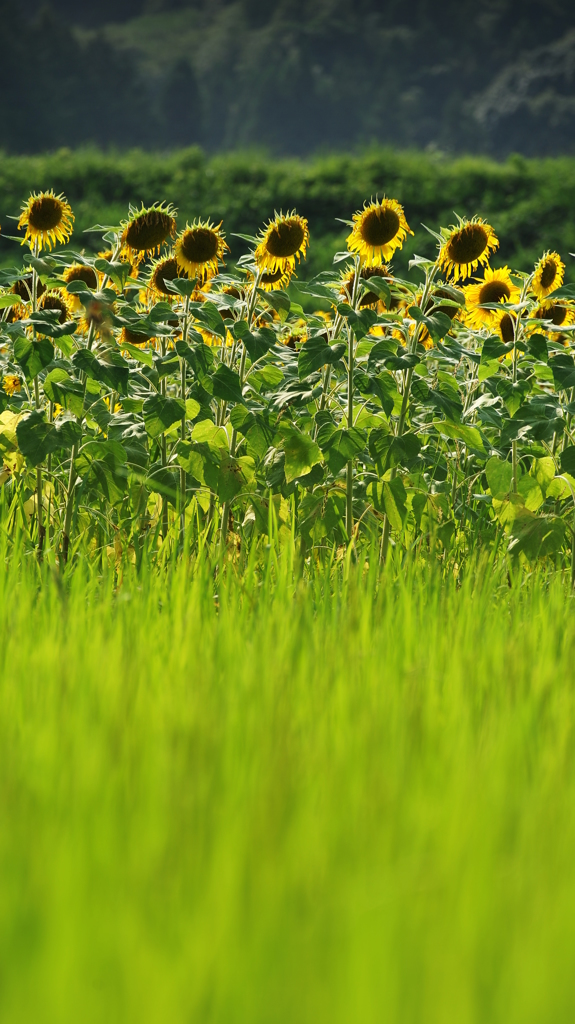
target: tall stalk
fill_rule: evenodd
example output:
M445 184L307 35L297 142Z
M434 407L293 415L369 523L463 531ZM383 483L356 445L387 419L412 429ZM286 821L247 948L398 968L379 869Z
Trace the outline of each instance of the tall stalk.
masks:
M347 425L349 430L353 428L354 406L354 386L353 382L355 347L355 337L351 324L348 328L347 407ZM346 475L346 529L348 545L353 540L353 460L351 459L347 462ZM355 269L353 290L351 300L352 307L355 311L360 282L361 258L356 256L355 263Z
M186 486L186 472L184 467L180 465L180 535L181 541L183 544L185 529ZM180 359L180 385L181 399L184 404L184 412L181 423L181 439L185 442L186 434L186 413L185 409L186 397L186 362L183 356ZM182 338L184 345L187 341L189 310L189 296L186 296L185 301L184 314L182 328Z
M261 279L261 271L258 270L255 277L253 288L248 300L246 312L246 323L250 329L257 299L257 292ZM230 506L230 502L226 501L223 506L220 539L222 551L224 549L227 538ZM242 350L239 370L240 390L244 382L247 351L244 343L242 341ZM237 442L237 430L233 427L230 442L229 450L231 458L235 457Z
M414 370L411 366L406 373L401 409L396 434L398 438L402 436L406 424L410 393ZM438 265L434 264L426 273L426 278L422 295L418 306L425 312L431 289ZM387 513L384 518L380 551L380 563L385 564L388 550L391 526ZM415 329L412 341L409 348L410 354L414 354L417 350L422 326L418 323ZM397 472L396 467L392 467L390 479L394 479Z
M43 522L43 492L42 467L40 462L36 468L36 493L37 515L38 541L38 558L42 560L45 536L45 528ZM37 311L38 274L35 265L32 269L32 310L34 315ZM38 375L36 375L33 382L34 386L34 398L36 411L39 413L41 406ZM36 259L39 251L38 245L38 241L35 241L33 252ZM34 341L36 339L36 328L34 325L33 330Z

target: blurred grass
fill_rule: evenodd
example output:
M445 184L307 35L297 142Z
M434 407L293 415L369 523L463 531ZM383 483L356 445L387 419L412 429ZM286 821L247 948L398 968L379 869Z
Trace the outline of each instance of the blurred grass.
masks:
M274 160L259 152L241 152L209 157L197 148L153 154L136 151L117 153L88 148L75 151L65 149L39 156L0 156L0 265L20 261L23 251L4 237L18 233L7 215L17 215L29 192L50 188L65 192L76 214L75 247L97 248L99 235L82 233L95 223L115 225L127 214L128 204L150 203L164 198L178 206L180 225L199 216L223 221L234 261L246 248L233 232L254 234L276 209L296 209L310 221L311 247L308 261L297 270L302 278L330 267L334 252L345 247L346 228L336 218L348 219L371 196L387 194L403 202L409 224L415 233L393 259L397 274L406 274L408 260L415 254L434 256L436 241L422 228L422 223L434 229L454 222L455 212L468 217L478 213L491 221L502 243L492 262L527 270L545 249L557 249L567 263L567 279L574 279L569 252L575 249L575 158L529 159L514 155L502 164L482 157L449 158L436 153L404 152L373 148L360 153L324 155L307 160Z
M4 1022L246 1022L292 1024L353 1022L537 1024L573 1021L575 999L572 966L575 949L575 623L572 600L560 578L520 578L510 587L505 572L480 572L460 587L410 569L378 587L358 571L338 583L319 570L312 581L293 584L283 563L278 578L233 575L218 584L205 566L193 577L182 567L163 577L92 580L79 569L68 588L48 572L40 589L35 566L11 564L0 580L0 1019Z

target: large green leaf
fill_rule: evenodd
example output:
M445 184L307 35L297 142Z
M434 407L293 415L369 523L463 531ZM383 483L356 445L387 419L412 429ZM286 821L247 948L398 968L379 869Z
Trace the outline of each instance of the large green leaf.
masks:
M157 437L166 432L172 425L185 416L186 411L184 402L178 399L169 398L156 394L145 400L143 408L144 421L147 433L153 438Z
M312 467L321 461L321 452L319 446L307 435L293 429L285 436L282 447L285 454L285 478L288 483L309 473Z
M340 343L330 346L323 336L317 336L308 339L301 347L298 356L298 372L300 380L303 380L326 364L332 364L341 359L345 352L347 345Z
M31 380L54 360L54 348L50 340L46 337L42 337L37 340L32 340L20 334L14 342L14 357L16 361L22 368L27 379Z

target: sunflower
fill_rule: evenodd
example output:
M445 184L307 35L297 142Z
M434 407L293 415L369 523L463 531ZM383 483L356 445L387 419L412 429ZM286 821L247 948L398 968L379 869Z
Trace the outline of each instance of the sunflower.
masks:
M156 203L149 207L142 206L139 210L130 208L130 219L122 224L123 229L121 237L122 249L122 256L138 263L147 255L152 255L159 251L168 238L174 236L176 227L175 211L171 204Z
M58 322L62 324L72 319L72 312L67 298L62 290L58 289L46 291L42 296L38 305L39 311L55 311L59 313Z
M2 387L6 394L10 396L21 390L21 379L16 375L12 374L8 374L3 377Z
M147 333L138 331L124 326L121 331L119 339L119 344L120 348L124 347L127 344L137 346L148 344L154 340Z
M353 292L355 281L355 270L351 269L342 273L340 280L339 292L344 301L350 302L353 296ZM375 276L386 279L390 274L389 266L384 265L371 267L362 267L360 271L360 279L362 283ZM360 308L376 305L381 301L383 309L386 307L378 295L374 292L369 291L361 297L359 304Z
M503 312L494 314L496 318L494 327L502 342L506 344L513 343L515 338L515 319L511 314L502 310Z
M45 245L50 251L55 243L66 243L72 235L74 215L70 206L63 195L57 196L51 191L32 194L22 208L22 212L18 222L18 229L26 228L25 236L21 244L29 243L31 248L37 245L39 252Z
M82 264L74 264L66 268L63 274L64 281L68 284L74 281L82 281L86 286L92 290L96 289L98 285L98 280L96 272L91 266Z
M543 303L532 315L534 319L545 320L551 321L553 327L564 327L572 325L575 321L575 308L559 303Z
M532 290L538 299L542 300L553 291L562 285L564 277L565 266L560 257L556 252L546 252L537 263L531 285Z
M292 275L292 271L289 267L284 270L280 268L273 272L265 272L261 274L259 284L262 289L266 291L273 291L287 288L290 282Z
M348 251L358 253L366 266L380 266L390 259L396 249L401 248L408 233L413 234L406 221L403 208L396 200L384 198L380 201L364 204L364 208L353 215L353 229L347 240Z
M225 241L225 237L220 230L222 222L216 226L207 221L195 220L192 225L186 224L185 230L178 236L175 246L175 256L181 276L196 277L202 282L218 273L219 261L223 261L223 255L228 247Z
M176 298L176 294L169 289L166 282L171 282L181 276L181 272L178 266L175 256L166 256L155 260L151 267L147 284L147 288L154 298L163 299L167 298L171 300Z
M519 288L513 284L508 267L493 270L486 266L483 280L463 288L466 300L467 311L465 315L465 319L468 326L473 329L479 329L484 326L490 327L494 325L498 314L493 310L482 308L485 304L492 304L504 302L515 302L519 300L520 294Z
M481 264L487 264L491 253L499 246L499 242L491 226L479 217L475 217L470 220L461 220L457 226L452 225L448 232L443 231L444 243L439 253L438 264L444 271L447 276L452 278L455 282L466 279Z
M293 273L296 261L300 261L302 256L305 260L309 237L308 221L296 214L295 210L284 215L276 212L274 217L263 230L259 237L259 243L255 251L255 260L260 272L274 275L277 271Z
M13 283L11 290L12 293L17 295L25 302L30 302L32 298L32 276L25 276ZM36 288L37 300L43 295L46 290L45 286L37 277Z

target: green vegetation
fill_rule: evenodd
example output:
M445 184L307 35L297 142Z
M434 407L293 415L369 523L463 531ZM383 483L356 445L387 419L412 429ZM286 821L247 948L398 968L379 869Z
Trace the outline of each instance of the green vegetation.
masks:
M575 1012L573 981L575 734L575 628L568 582L539 575L508 578L505 563L475 568L462 583L394 564L378 587L374 570L319 571L294 582L288 558L272 553L266 570L215 578L203 560L161 576L124 567L121 584L81 567L67 585L32 558L10 559L0 583L2 650L0 673L0 1016L5 1024L187 1021L191 1024L350 1024L477 1024L569 1024Z

